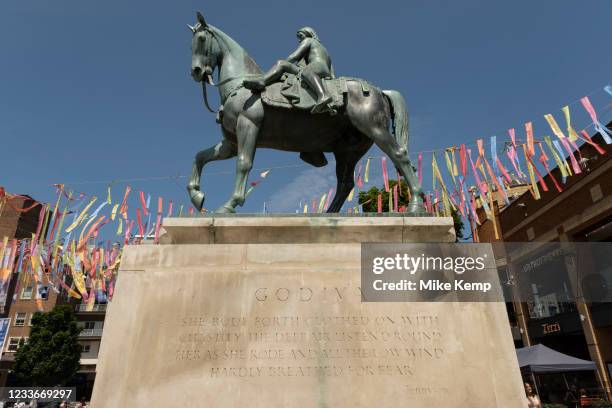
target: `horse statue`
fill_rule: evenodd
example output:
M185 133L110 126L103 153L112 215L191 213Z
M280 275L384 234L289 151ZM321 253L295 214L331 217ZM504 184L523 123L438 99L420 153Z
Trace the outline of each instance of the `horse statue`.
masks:
M318 167L326 165L325 151L333 153L336 163L337 188L334 198L326 211L329 213L339 212L348 195L354 186L354 170L357 163L375 143L388 156L407 183L411 196L407 212L418 215L424 212L421 188L408 156L408 118L405 100L398 91L381 90L360 79L342 78L325 80L327 89L335 89L336 108L332 112L312 114L308 92L300 97L302 107L279 100L280 91L275 94L271 88L279 84L270 85L262 92L247 90L242 84L247 79L262 76L262 70L239 44L222 31L206 23L202 14L197 12L197 26L188 26L193 34L191 75L195 81L201 83L206 106L212 112L207 99L206 88L207 83L218 88L221 104L217 117L223 136L220 142L196 154L187 188L192 203L198 210L202 209L205 197L199 186L203 166L209 162L237 157L235 183L232 195L216 212L221 213L234 213L237 206L241 206L245 203L247 182L257 148L269 148L300 153L301 160ZM214 83L212 73L218 69L218 83Z

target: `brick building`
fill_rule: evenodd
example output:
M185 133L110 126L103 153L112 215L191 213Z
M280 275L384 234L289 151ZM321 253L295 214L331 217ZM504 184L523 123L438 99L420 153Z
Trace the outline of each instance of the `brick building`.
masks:
M592 145L584 144L579 148L583 172L568 178L560 193L554 188L553 177L558 181L562 179L560 170L555 168L543 178L550 188L548 192L541 191L541 200L535 200L531 193L526 192L515 198L506 207L494 202L494 220L487 220L483 210L479 210L481 225L476 229L481 242L533 242L532 248L542 247L528 255L530 260L547 258L545 243L596 242L612 242L612 145L606 145L601 136L596 134L592 139L606 151L601 155ZM509 295L514 301L507 305L516 347L543 344L563 353L595 362L597 366L597 382L608 398L612 400L612 303L587 301L571 294L582 293L571 277L578 274L577 266L567 257L555 266L555 280L565 289L538 294L538 302L530 303L514 294ZM513 277L521 274L521 263L517 262L497 263L501 276ZM602 272L608 279L607 286L612 288L612 275L607 271ZM499 233L496 239L493 221Z
M49 312L58 304L69 304L74 308L78 323L83 329L79 337L79 342L83 348L81 356L81 365L77 378L77 391L79 398L83 396L89 397L92 390L99 347L104 323L106 304L95 304L92 311L87 311L85 305L70 303L64 293L57 294L52 288L43 287L37 300L35 283L27 280L19 282L19 276L15 275L11 278L6 294L0 298L0 316L10 318L8 334L0 357L0 386L4 386L9 379L9 373L13 366L15 352L29 337L32 316L39 311ZM31 238L38 225L40 213L39 205L26 212L20 212L5 204L0 216L0 240L6 236L10 239L18 239ZM12 206L22 209L31 207L35 202L32 198L26 196L11 201Z

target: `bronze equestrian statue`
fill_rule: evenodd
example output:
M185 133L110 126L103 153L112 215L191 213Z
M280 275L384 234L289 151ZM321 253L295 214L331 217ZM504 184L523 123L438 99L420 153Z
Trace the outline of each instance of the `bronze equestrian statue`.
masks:
M390 159L407 182L411 195L408 212L414 214L424 214L421 188L408 156L408 116L404 98L396 91L378 89L364 80L355 78L334 78L329 55L312 29L304 28L298 32L300 47L285 61L277 63L266 75L241 46L221 30L207 24L202 14L197 12L197 25L189 27L193 35L191 73L194 80L202 84L205 102L209 109L206 93L206 84L218 87L222 105L217 116L223 136L218 143L196 154L191 176L187 187L192 203L198 210L202 209L205 197L200 188L200 179L203 166L209 162L237 157L235 185L231 196L216 212L231 213L244 204L248 177L257 148L269 148L300 153L301 160L318 167L326 165L325 152L333 153L336 161L337 190L327 212L339 212L354 184L354 168L375 142ZM213 83L212 73L218 70L218 83Z

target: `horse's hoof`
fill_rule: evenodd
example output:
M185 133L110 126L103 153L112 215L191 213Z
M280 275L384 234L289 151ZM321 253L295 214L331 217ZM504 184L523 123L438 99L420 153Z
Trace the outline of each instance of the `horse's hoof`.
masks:
M409 207L407 212L412 215L419 216L426 216L430 215L426 210L425 206L421 203L416 202L418 203L411 203Z
M216 210L215 213L223 214L227 214L236 213L236 210L233 208L229 206L223 205Z
M190 198L192 203L196 208L199 213L203 207L204 202L205 200L205 196L203 192L198 190L191 190L190 193Z

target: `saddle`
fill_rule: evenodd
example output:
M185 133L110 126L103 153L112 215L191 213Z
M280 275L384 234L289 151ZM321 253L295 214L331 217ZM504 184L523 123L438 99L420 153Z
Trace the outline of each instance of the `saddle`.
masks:
M265 90L261 93L261 100L265 105L281 108L306 110L310 111L316 105L316 95L301 79L300 75L286 73L281 77L281 81L267 86ZM322 83L332 100L328 105L330 109L322 111L333 115L337 113L339 109L343 107L345 103L345 96L348 92L347 85L347 81L359 81L365 94L369 93L369 86L365 81L352 78L340 77L341 78L323 79Z
M266 105L279 108L307 110L309 113L316 104L316 96L312 90L301 81L300 75L286 73L281 77L281 81L267 86L261 94L261 100ZM322 81L326 91L332 99L328 105L328 109L318 112L333 115L337 114L338 110L344 106L346 102L345 96L348 93L347 82L354 81L360 83L364 95L369 95L371 85L364 80L355 78L343 77L327 79ZM315 167L322 167L328 164L326 157L322 152L302 152L300 155L301 160Z

